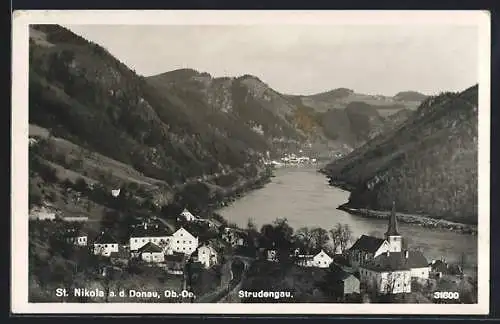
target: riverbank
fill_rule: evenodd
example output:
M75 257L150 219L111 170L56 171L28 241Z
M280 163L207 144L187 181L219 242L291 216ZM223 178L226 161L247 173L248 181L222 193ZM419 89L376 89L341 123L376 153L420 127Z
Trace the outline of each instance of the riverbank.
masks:
M467 224L440 219L435 218L425 215L402 213L397 213L398 219L400 222L428 228L434 228L456 232L462 234L466 234L477 235L477 226L475 225ZM347 203L337 206L337 209L347 212L351 214L368 218L384 219L389 217L390 211L380 211L363 208L350 208ZM323 169L319 169L318 172L325 175L328 179L329 185L350 192L354 190L355 186L344 181L335 180Z
M426 228L434 228L452 231L463 234L477 235L477 226L459 223L415 214L396 213L399 222L420 226ZM351 214L361 216L367 218L387 219L390 215L390 211L380 211L365 209L350 208L343 204L336 208Z

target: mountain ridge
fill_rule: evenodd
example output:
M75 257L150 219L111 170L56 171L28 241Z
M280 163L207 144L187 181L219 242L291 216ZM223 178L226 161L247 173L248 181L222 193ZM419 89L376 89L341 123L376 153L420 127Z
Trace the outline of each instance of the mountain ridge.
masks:
M352 190L347 207L380 210L389 210L394 199L400 212L404 212L429 214L436 218L467 223L477 223L477 98L478 86L476 85L458 93L449 92L425 99L416 112L400 125L375 137L343 158L329 164L323 170L329 177L332 184L347 186Z

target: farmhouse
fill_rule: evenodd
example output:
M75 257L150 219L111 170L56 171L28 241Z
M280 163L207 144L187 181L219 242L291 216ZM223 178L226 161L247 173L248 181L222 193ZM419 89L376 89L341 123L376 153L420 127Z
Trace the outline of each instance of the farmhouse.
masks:
M218 263L218 254L214 247L208 244L205 244L201 246L195 251L194 256L195 261L200 262L205 268L209 268Z
M169 235L167 228L162 228L157 224L151 224L145 223L141 225L134 228L129 239L130 251L136 251L149 242L151 242L159 246L164 249L167 247L170 242L171 237Z
M180 216L186 220L186 221L190 222L195 220L196 218L189 210L185 208L181 213Z
M112 252L119 252L119 245L118 240L117 240L108 233L106 232L101 232L94 242L93 246L93 250L95 255L100 255L109 257L110 256Z
M333 258L322 249L321 249L317 251L316 250L313 254L305 255L297 255L297 265L305 267L309 267L328 268L331 264L333 262Z
M165 255L163 249L159 246L154 243L150 242L148 242L139 249L138 252L142 260L149 263L160 263L165 261Z
M88 234L84 231L80 229L72 229L74 230L69 230L67 234L67 241L72 244L79 246L87 246L88 238Z
M167 254L172 254L176 252L185 254L189 255L193 253L197 249L198 245L198 237L194 236L181 226L177 231L173 233L170 239L170 243L167 247Z

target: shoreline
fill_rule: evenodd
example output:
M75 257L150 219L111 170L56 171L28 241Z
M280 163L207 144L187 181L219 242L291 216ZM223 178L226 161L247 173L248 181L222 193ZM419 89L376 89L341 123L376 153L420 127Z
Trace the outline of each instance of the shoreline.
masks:
M477 225L472 225L449 221L447 220L432 218L431 217L413 214L400 213L396 213L398 220L402 223L418 226L426 228L438 229L456 232L456 233L477 236ZM361 208L352 208L347 206L347 204L344 204L337 207L338 210L342 210L351 214L367 218L388 219L391 211L380 211Z
M424 215L404 213L396 213L399 221L403 223L427 228L431 228L445 230L455 232L461 234L472 235L477 236L478 230L477 225L461 223L442 219L435 218ZM337 207L337 209L350 213L350 214L360 216L366 218L371 218L386 219L389 217L390 211L385 211L373 210L365 208L353 208L348 206L348 202L347 202ZM338 188L350 192L355 189L355 186L343 181L333 180L323 168L317 171L327 177L330 186Z

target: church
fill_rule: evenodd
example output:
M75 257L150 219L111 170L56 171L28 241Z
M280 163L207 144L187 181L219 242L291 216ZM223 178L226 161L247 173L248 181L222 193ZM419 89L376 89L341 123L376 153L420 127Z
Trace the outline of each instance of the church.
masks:
M411 279L425 280L429 278L430 267L428 262L424 255L419 251L412 251L403 249L402 236L399 232L395 210L395 203L393 202L392 210L389 219L388 228L385 234L384 238L362 235L352 246L348 252L348 258L352 267L359 272L361 282L365 284L368 289L373 290L379 293L411 293Z

